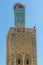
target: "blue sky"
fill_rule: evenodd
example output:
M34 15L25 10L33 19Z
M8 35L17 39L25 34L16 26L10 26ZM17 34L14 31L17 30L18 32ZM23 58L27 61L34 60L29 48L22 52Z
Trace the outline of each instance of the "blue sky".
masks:
M32 27L36 26L36 35L37 45L36 43L37 47L37 65L43 65L43 0L0 0L0 65L6 65L6 38L10 27L14 27L14 12L13 7L16 3L20 3L24 5L25 5L26 9L25 14L25 22L26 28L34 28Z

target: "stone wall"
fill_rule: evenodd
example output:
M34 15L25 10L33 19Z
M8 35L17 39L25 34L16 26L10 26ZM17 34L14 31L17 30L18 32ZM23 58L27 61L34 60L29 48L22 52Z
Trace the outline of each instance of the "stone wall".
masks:
M21 28L10 28L7 39L7 65L10 65L8 64L13 65L27 65L28 64L29 65L37 65L37 61L36 48L36 30L35 29ZM20 59L20 64L18 63L18 59ZM27 62L27 64L25 63Z

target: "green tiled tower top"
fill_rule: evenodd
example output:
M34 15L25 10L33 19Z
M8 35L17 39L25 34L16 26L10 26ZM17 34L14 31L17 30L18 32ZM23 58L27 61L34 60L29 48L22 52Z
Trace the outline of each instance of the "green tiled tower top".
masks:
M18 28L25 28L25 6L17 3L14 7L15 19L15 27Z

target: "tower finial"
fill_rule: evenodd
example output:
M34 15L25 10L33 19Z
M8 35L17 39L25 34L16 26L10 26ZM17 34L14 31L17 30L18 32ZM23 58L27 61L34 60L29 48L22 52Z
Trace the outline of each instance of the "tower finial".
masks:
M18 3L14 5L14 10L16 10L17 8L21 8L20 7L25 9L25 6L19 3Z

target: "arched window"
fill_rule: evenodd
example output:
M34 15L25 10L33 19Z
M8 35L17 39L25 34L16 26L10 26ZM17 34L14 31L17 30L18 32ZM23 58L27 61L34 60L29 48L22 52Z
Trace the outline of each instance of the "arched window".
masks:
M26 64L29 64L29 59L27 59L26 62Z
M24 65L30 65L30 57L27 53L25 56Z
M16 65L23 65L23 56L21 54L17 54L16 57Z
M20 64L20 59L18 59L18 64Z

